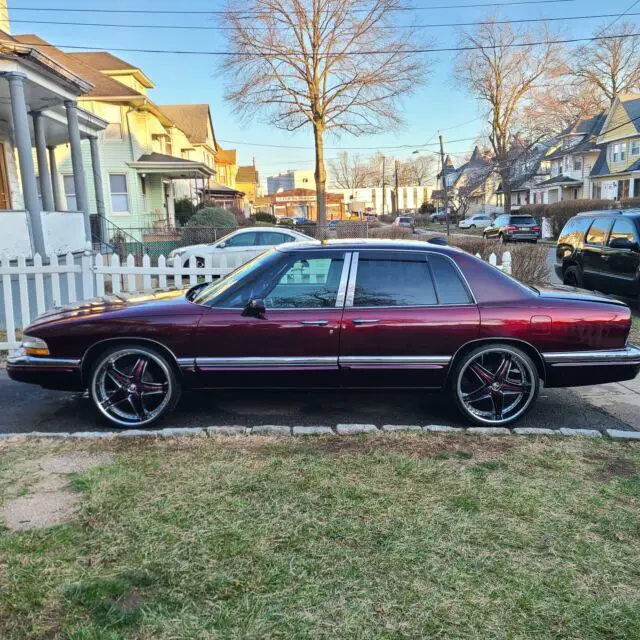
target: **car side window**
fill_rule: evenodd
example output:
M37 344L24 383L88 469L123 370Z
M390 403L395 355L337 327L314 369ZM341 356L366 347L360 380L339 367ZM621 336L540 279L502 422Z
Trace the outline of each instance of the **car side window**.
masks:
M624 239L630 244L636 242L636 237L633 223L629 220L620 218L616 220L613 226L608 243L611 247L612 242L617 239Z
M591 245L602 246L605 242L612 223L611 219L607 218L601 218L599 219L595 219L588 231L586 238L586 243Z
M252 246L256 244L257 232L249 232L247 233L242 233L232 237L225 241L225 247L239 247Z
M429 262L436 288L439 303L444 305L449 304L468 304L472 302L470 294L461 277L459 272L449 258L434 253L429 255Z
M263 295L267 309L310 308L320 308L335 307L344 261L344 254L334 254L334 255L295 257L272 285Z
M268 231L258 232L258 240L257 244L263 246L272 246L284 243L293 241L295 239L293 237L283 233Z
M436 305L437 301L435 289L425 254L404 252L394 255L392 253L360 252L357 270L353 307L415 306Z

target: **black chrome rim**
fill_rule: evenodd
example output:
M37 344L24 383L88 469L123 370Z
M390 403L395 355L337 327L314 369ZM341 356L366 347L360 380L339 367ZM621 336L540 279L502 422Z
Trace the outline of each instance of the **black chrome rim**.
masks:
M527 361L511 350L500 348L493 348L479 353L466 363L460 373L457 385L458 398L467 411L479 421L487 424L496 425L515 419L524 412L530 403L535 392L535 373Z
M171 395L171 377L166 365L161 359L149 353L134 349L117 351L104 361L94 373L92 385L92 394L98 408L110 421L122 426L140 426L150 422L159 416L169 403Z

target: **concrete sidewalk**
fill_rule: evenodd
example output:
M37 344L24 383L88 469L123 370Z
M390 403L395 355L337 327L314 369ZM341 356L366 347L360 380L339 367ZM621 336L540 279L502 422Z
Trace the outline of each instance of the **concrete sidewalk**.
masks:
M634 429L640 432L640 376L632 380L619 383L613 383L595 386L572 388L567 391L582 398L586 402L625 423Z

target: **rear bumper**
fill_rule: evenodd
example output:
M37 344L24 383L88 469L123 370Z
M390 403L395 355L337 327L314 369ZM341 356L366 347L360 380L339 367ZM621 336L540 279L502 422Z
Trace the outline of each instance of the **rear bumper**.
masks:
M531 233L507 233L506 238L511 241L537 241L540 236L536 231Z
M22 348L10 353L7 362L7 372L9 377L16 381L39 385L46 388L60 390L69 390L74 391L83 389L81 370L81 359L75 359L28 356Z
M625 349L607 350L543 353L547 376L545 386L551 387L576 386L589 385L628 380L636 377L640 371L640 348L629 344Z

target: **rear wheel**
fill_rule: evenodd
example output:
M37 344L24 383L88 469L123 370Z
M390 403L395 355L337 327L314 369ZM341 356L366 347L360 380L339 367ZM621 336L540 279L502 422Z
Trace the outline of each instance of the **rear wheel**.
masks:
M476 229L476 225L475 224L471 224L469 227L469 229Z
M578 288L582 288L583 284L583 276L581 268L577 265L572 265L567 268L564 272L563 277L563 283L566 285L573 286Z
M91 397L97 409L112 424L120 427L135 428L150 425L175 408L180 396L180 384L171 365L163 355L152 349L140 346L121 346L112 349L99 356L91 370L89 389Z
M481 426L504 426L521 418L532 406L539 392L540 384L537 368L529 356L519 349L510 345L497 343L476 348L463 356L454 367L452 379L452 391L459 410L466 419Z

